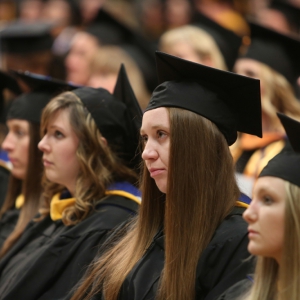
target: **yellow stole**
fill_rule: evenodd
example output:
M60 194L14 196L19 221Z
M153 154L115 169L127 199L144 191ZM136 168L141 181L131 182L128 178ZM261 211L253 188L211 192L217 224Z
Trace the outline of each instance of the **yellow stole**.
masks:
M258 137L246 134L241 135L241 136L235 144L229 147L235 163L245 150L246 151L257 149L251 156L248 161L244 169L243 173L244 175L256 178L271 159L281 151L285 145L284 136L282 133L276 132L265 132L262 139L258 138Z
M236 202L235 206L239 207L248 208L249 206L249 204L239 201L236 201Z
M17 198L15 202L15 206L17 209L21 209L24 204L25 199L23 194L20 194Z
M75 198L61 199L60 198L61 194L59 193L55 195L54 195L51 201L50 206L50 216L53 221L57 220L62 219L62 215L65 209L74 205L76 200ZM105 195L115 195L122 196L136 202L136 203L140 204L141 200L137 197L130 193L120 190L109 190L105 192Z

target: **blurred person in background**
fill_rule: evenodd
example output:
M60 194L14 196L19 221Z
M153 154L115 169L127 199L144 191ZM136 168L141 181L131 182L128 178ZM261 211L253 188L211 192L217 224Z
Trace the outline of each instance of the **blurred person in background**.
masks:
M117 46L101 46L95 54L91 61L91 74L89 79L87 85L95 88L100 87L107 89L111 93L113 93L117 79L121 63L125 65L129 80L130 80L133 90L141 107L142 110L144 110L149 102L150 96L148 92L141 72L134 60L123 50Z
M252 32L251 37L252 41L245 54L238 59L233 70L239 74L255 78L259 78L261 82L262 115L263 139L257 139L243 133L238 140L231 148L236 165L236 171L252 178L256 178L261 171L266 165L268 161L281 151L285 144L285 132L275 112L281 112L300 121L300 104L295 95L296 82L300 72L300 63L299 59L300 41L289 37L272 30L253 23L251 25Z
M242 39L232 31L225 28L206 16L200 13L195 13L192 25L187 25L166 31L160 38L159 45L160 50L173 55L209 66L223 70L232 70L236 59L238 57Z

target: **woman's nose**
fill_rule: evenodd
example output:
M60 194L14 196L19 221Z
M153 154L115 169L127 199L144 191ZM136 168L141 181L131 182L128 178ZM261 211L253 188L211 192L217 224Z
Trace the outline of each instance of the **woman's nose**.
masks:
M2 143L2 149L6 151L12 151L14 147L14 145L12 137L10 133L8 133L5 138L3 142Z
M244 220L248 223L250 223L254 222L257 218L257 213L256 209L255 204L252 199L252 201L247 209L244 211L243 216Z
M145 160L153 159L157 159L158 155L158 153L154 146L153 147L152 143L148 141L146 144L142 153L142 159Z
M49 151L49 146L46 141L46 135L45 135L38 144L38 148L43 152Z

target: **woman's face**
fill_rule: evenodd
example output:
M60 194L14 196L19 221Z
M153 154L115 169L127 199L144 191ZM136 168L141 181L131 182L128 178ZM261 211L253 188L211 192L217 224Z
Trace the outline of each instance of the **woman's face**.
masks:
M236 61L234 68L235 73L245 76L257 79L262 79L261 65L260 62L257 61L252 59L245 58L241 58ZM261 95L263 95L263 90L262 81L260 81Z
M76 84L82 85L86 85L91 73L90 66L92 58L96 52L98 48L98 43L95 37L87 33L83 32L79 32L74 36L69 54L66 58L65 62L67 73L67 80Z
M197 53L196 52L192 45L186 41L182 40L183 41L178 41L173 43L173 44L168 47L165 47L164 52L179 57L183 59L202 64L213 67L211 58L207 56L206 57L202 57Z
M57 112L50 121L46 129L46 133L38 146L41 151L43 151L43 162L44 164L46 177L51 181L62 185L66 187L72 195L74 195L76 182L80 169L78 160L76 153L79 144L79 140L72 128L69 120L70 116L69 110L65 109Z
M141 135L144 142L144 149L142 155L142 157L150 173L150 175L155 181L158 188L161 192L166 193L167 189L168 165L169 158L170 138L170 127L169 114L167 109L163 107L151 110L144 113L141 130Z
M266 176L258 179L254 187L252 202L243 215L244 218L248 224L249 240L248 249L251 254L274 258L280 263L284 237L284 226L285 202L286 194L284 180L279 178Z
M9 159L12 164L12 168L11 172L13 176L19 179L24 180L27 172L29 153L30 138L29 127L29 122L25 120L16 119L12 119L7 121L8 133L2 144L3 149L8 152Z

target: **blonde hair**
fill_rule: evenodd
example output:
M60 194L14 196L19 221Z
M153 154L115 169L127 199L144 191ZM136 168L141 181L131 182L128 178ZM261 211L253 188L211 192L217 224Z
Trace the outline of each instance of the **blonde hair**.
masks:
M142 204L138 217L130 226L125 236L102 256L88 272L88 276L71 299L89 299L103 288L103 292L105 300L113 300L118 299L118 294L125 279L136 263L142 257L160 228L164 227L165 239L165 262L160 281L157 299L181 300L195 298L196 267L201 254L211 239L217 227L234 206L239 194L234 175L234 167L227 143L224 137L212 122L192 112L177 108L168 108L170 119L170 149L167 194L160 192L145 165L141 179L142 189Z
M275 112L280 112L285 114L292 118L300 121L300 104L295 95L292 87L285 77L268 66L262 63L258 62L261 68L261 77L260 79L264 88L261 104L262 104L262 110L268 118L270 123L270 128L274 131L283 131L283 128Z
M115 74L117 78L120 67L122 63L125 65L128 76L133 89L139 103L143 111L146 108L150 98L150 95L146 87L146 85L143 79L143 76L138 66L130 56L123 50L119 47L115 46L101 46L94 56L91 62L91 74L96 73L94 74L100 73Z
M208 56L211 59L213 67L223 70L227 70L228 68L226 64L222 54L213 38L205 31L195 26L190 25L186 25L168 31L163 34L160 38L159 43L159 49L162 51L167 53L171 51L175 48L177 43L182 42L189 44L193 49L195 53L199 56L199 59L203 59Z
M254 284L249 293L246 299L249 300L275 300L298 299L300 294L300 187L297 186L285 180L286 199L285 197L285 212L284 237L282 255L282 259L280 266L275 259L267 257L258 257L254 279Z
M73 92L66 92L51 100L45 108L43 112L41 123L41 133L42 137L46 133L48 124L56 113L61 110L68 109L70 113L70 122L71 126L79 140L79 145L76 153L80 167L80 171L76 181L75 197L76 201L74 206L66 208L63 214L62 220L65 225L73 225L83 220L95 206L96 202L105 196L105 192L108 185L116 181L128 181L136 184L137 178L134 172L125 166L123 164L118 157L111 152L109 148L101 138L102 136L96 124L91 115L84 106L78 97ZM40 212L46 216L49 212L49 208L52 197L57 193L65 189L65 187L51 182L44 177L44 197L46 206Z

